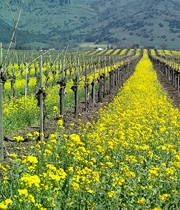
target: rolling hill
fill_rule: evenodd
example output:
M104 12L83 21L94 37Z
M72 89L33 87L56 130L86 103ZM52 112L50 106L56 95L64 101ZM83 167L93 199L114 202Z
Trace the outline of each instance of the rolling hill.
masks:
M9 3L13 12L15 19L17 19L20 8L23 8L18 27L17 36L17 41L20 46L26 44L33 46L48 47L52 46L61 47L69 45L72 48L78 47L83 43L89 43L113 45L120 47L121 46L125 46L130 47L134 45L170 48L180 48L178 44L180 40L180 2L177 0L135 0L86 0L82 1L78 0L10 0ZM9 42L13 28L13 22L11 14L5 0L2 0L0 4L0 26L1 32L0 39L5 43Z

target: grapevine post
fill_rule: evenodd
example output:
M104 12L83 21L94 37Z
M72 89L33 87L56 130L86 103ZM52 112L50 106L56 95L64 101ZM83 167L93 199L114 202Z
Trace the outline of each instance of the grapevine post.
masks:
M4 158L3 151L3 84L0 77L0 160L1 162ZM0 41L0 73L1 75L2 67L2 44Z
M40 138L41 142L43 140L43 136L42 134L44 133L43 120L43 92L41 92L40 95ZM42 79L43 75L42 64L42 54L40 57L40 89L42 89L43 83Z

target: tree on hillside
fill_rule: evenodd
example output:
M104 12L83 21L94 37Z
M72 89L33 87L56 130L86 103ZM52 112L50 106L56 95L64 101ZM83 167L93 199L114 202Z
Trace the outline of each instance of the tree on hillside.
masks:
M164 50L167 49L168 44L166 43L162 43L160 46L160 48Z
M59 0L60 2L61 7L63 4L70 4L70 0Z

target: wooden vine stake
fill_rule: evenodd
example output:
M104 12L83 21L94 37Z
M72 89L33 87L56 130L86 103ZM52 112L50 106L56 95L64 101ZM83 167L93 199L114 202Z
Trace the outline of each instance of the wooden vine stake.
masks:
M92 62L93 56L91 56L91 74L93 70Z
M3 142L3 84L0 77L0 161L3 161L4 157ZM1 75L2 67L2 43L0 43L0 73Z
M104 78L103 77L104 80L104 84L103 97L104 98L106 94L106 57L105 55L104 62L104 76L103 74Z
M56 83L55 79L56 80L55 76L56 78L56 62L54 65L54 70L52 71L53 75L53 81L52 86L55 86L55 81Z
M78 103L79 105L78 92L79 78L80 71L79 73L80 69L79 68L79 58L78 56L78 61L77 76L76 86L77 84L76 88L75 97L75 115L78 116L79 110Z
M23 63L20 64L19 62L19 69L21 69L21 81L23 78Z
M178 71L177 82L177 86L178 92L179 94L179 77L180 75Z
M96 66L94 66L94 78L92 84L92 97L93 105L93 109L95 106L95 90L96 76Z
M87 77L87 64L85 64L85 111L87 112L89 108L89 79Z
M11 83L12 97L15 97L15 90L14 85L16 77L14 73L14 66L13 64L12 76Z
M102 81L103 77L104 76L100 75L99 80L99 84L98 97L98 102L102 102Z
M112 66L110 66L109 77L109 95L111 91L112 89L112 79L113 77Z
M48 82L49 78L48 69L49 68L47 63L46 68L45 74L46 78L46 82L45 86L49 87L48 86Z
M76 76L73 80L73 86L71 88L73 91L75 95L75 115L77 118L79 110L79 107L78 102L79 104L78 96L78 92L79 78L79 59L78 57L78 61L77 74ZM76 70L75 73L76 75Z
M110 59L110 55L109 58L107 68L107 94L110 94L110 75L109 72L111 71L109 71L111 64Z
M28 86L28 77L27 72L28 74L28 67L26 62L26 69L25 82L25 98L26 100Z
M59 65L59 82L61 79L61 60L60 58Z
M43 137L44 132L43 121L43 93L41 90L40 97L40 140L43 141L44 135ZM40 89L42 89L43 85L43 79L42 81L43 76L42 63L42 56L40 56Z
M63 118L64 112L64 96L65 92L64 92L66 85L66 83L64 75L64 60L62 63L62 78L59 83L60 85L60 89L59 93L60 99L60 116L61 114Z

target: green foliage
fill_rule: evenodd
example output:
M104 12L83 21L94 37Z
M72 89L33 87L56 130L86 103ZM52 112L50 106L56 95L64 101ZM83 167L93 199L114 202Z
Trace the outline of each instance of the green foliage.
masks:
M104 0L92 0L88 1L74 0L23 0L12 0L9 2L16 20L19 9L22 7L23 9L18 27L17 40L22 43L22 46L26 48L23 44L26 44L35 46L34 42L40 43L53 46L57 48L61 48L68 45L72 48L77 47L84 42L92 42L98 44L108 44L132 46L134 44L138 44L141 46L146 46L153 45L159 47L166 40L168 47L178 47L177 43L179 39L180 25L179 17L180 19L180 3L177 1L173 1L166 3L166 1L149 1L141 0L137 1L129 0L124 1ZM5 1L3 0L0 4L0 10L2 21L0 21L0 28L2 32L0 40L4 43L8 43L13 30L13 21ZM161 41L161 37L166 33L166 39Z

